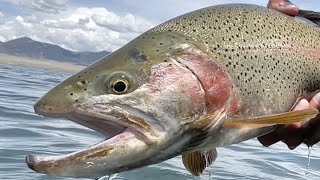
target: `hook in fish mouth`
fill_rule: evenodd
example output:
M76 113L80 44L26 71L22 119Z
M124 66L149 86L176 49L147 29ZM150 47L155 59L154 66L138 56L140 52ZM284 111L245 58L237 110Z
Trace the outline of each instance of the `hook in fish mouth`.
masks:
M29 168L41 173L57 175L91 177L86 175L89 174L104 175L118 172L120 166L126 167L119 162L110 162L110 160L115 160L120 147L125 148L129 143L133 142L137 145L143 147L155 141L158 137L157 131L155 130L146 123L145 118L152 119L153 117L147 115L140 111L130 107L119 105L108 105L103 111L99 112L99 108L93 109L85 109L79 106L73 108L70 112L57 114L38 110L36 112L47 117L63 117L89 128L98 132L106 136L106 140L99 143L86 149L64 155L52 156L44 157L32 155L28 155L26 158L26 162ZM105 172L103 167L106 163L113 164L108 166ZM96 173L91 173L93 168L98 169ZM107 156L113 157L108 160Z

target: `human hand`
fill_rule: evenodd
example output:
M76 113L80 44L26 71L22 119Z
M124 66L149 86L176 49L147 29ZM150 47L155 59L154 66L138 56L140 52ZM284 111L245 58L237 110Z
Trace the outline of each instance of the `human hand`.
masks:
M270 133L257 138L263 146L269 146L280 141L284 142L290 150L294 149L302 143L306 143L309 147L320 141L320 114L316 118L312 119L307 122L303 123L297 123L285 125L278 126L275 130ZM307 99L302 99L297 103L293 109L295 111L310 108L315 108L320 110L320 93L316 93L309 102Z
M287 125L278 126L274 131L270 133L260 137L257 139L265 146L269 146L280 141L284 142L290 149L294 149L302 143L306 143L309 147L320 141L320 114L317 117L305 123L298 123ZM299 12L299 8L288 0L269 0L267 7L292 16L296 16ZM301 99L296 105L292 111L305 109L310 108L316 108L320 111L320 93L318 93L309 101L306 99Z
M268 8L273 9L288 15L294 16L298 15L299 9L299 8L288 0L269 0L268 4L267 5Z

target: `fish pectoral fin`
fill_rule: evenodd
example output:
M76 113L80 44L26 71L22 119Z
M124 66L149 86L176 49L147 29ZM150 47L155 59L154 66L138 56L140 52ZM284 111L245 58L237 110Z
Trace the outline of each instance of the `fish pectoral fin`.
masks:
M316 109L306 109L304 110L294 111L278 114L266 116L251 117L241 118L231 119L227 119L223 124L224 127L240 128L245 127L264 127L272 125L281 124L288 124L306 121L312 118L316 117L319 111Z
M194 130L194 134L195 134L192 139L189 143L189 145L186 151L192 151L205 144L210 140L210 138L223 123L226 118L226 113L225 108L222 108L212 113L209 113L201 117L191 126L189 127Z
M216 148L212 148L211 150L207 151L196 151L192 152L182 153L182 160L185 167L191 174L195 176L199 176L202 174L206 167L207 167L213 163L217 157L217 153Z
M201 117L194 123L193 128L202 129L207 129L212 128L222 123L222 119L219 117L225 117L226 115L226 113L225 108L222 108L212 113L209 113Z

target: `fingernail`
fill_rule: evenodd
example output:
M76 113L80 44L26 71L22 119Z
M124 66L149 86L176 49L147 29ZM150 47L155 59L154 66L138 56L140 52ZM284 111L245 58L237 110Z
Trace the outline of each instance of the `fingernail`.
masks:
M269 144L263 144L264 147L269 147L271 145Z
M310 101L310 106L311 108L315 108L319 109L320 107L320 93L316 93L312 98Z
M309 108L309 103L306 99L302 99L295 105L297 106L293 109L296 110L301 110Z
M320 93L317 93L313 98L316 103L319 104L320 104Z
M297 147L293 146L289 146L287 147L291 150L293 150Z

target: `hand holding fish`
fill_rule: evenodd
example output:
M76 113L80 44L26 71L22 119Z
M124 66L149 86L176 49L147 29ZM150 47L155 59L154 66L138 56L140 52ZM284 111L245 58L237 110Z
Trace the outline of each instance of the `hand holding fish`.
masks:
M287 125L280 126L272 132L257 139L265 146L269 146L280 141L284 142L290 149L294 149L302 143L304 143L309 146L313 145L320 141L320 120L318 115L317 117L313 119L306 123L298 123ZM299 9L298 7L287 0L269 0L268 8L274 9L283 13L294 16L298 15ZM320 93L318 93L309 101L306 99L302 99L297 103L293 109L293 111L305 109L309 108L313 108L320 109Z
M305 123L296 123L288 125L284 125L280 126L270 133L266 135L259 137L258 140L265 146L269 146L280 141L281 141L288 145L289 149L294 149L302 143L304 143L309 146L313 145L320 141L320 125L319 114L317 117ZM318 93L309 101L306 99L301 99L292 110L295 111L304 109L313 108L320 109L320 93Z
M292 3L288 0L269 0L267 7L278 11L289 15L294 16L298 15L299 9L296 5Z

